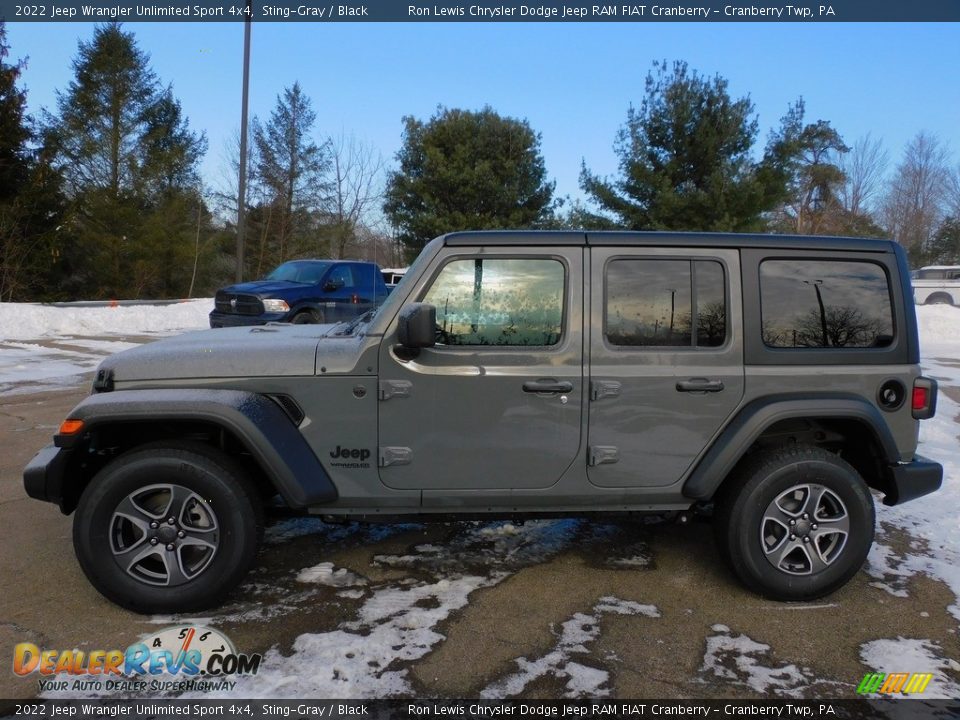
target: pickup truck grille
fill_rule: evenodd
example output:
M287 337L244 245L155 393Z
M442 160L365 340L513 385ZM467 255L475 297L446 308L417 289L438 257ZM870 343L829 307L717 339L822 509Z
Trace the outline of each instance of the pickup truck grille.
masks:
M259 298L253 295L218 292L215 297L215 307L218 312L245 315L260 315L265 311Z

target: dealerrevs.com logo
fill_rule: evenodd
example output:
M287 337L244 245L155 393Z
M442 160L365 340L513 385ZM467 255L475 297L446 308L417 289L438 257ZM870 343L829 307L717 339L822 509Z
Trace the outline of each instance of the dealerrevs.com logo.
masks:
M38 675L40 692L150 692L202 690L232 690L236 683L231 677L257 674L262 655L237 653L232 642L222 633L214 629L198 626L174 626L150 635L122 650L60 650L42 649L31 642L19 643L14 647L13 672L20 677Z

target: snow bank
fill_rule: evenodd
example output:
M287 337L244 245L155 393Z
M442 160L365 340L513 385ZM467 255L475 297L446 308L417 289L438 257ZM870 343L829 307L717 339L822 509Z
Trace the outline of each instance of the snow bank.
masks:
M164 334L209 327L207 314L213 309L213 298L186 301L172 305L156 305L101 307L60 307L21 303L0 303L0 341L76 336L132 335Z
M921 340L921 349L924 355L930 357L933 352L942 348L960 349L960 308L945 305L918 306L917 311L918 322ZM957 355L953 355L954 360L960 360Z

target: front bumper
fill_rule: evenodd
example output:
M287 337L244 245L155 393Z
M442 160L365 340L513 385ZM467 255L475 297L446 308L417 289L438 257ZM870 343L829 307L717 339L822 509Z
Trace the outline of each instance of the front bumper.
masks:
M912 462L898 464L889 467L887 477L886 490L883 502L887 506L897 505L918 498L936 491L941 487L943 475L943 467L938 463L920 456L915 456Z
M258 315L245 315L229 313L224 313L214 310L209 315L210 328L245 326L253 326L262 325L272 322L285 322L289 313L265 313Z
M27 495L33 498L58 504L63 512L68 513L73 509L65 507L63 486L68 457L72 451L66 448L57 447L53 444L49 444L38 452L24 469L24 485Z

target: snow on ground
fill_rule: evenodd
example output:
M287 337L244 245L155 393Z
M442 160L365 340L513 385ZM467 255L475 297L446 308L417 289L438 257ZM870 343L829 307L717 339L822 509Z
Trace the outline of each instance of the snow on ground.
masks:
M771 646L755 641L743 634L736 635L726 625L716 624L711 629L715 634L706 638L706 650L701 672L711 680L721 680L729 684L745 686L758 695L801 698L805 688L816 682L815 677L810 669L784 663L777 664L770 658Z
M335 631L303 634L295 640L290 657L274 649L267 653L256 677L240 678L232 696L281 698L292 697L382 698L408 695L413 692L405 669L397 664L421 658L445 638L435 627L468 603L471 592L498 584L519 568L542 562L570 547L606 537L606 526L596 526L577 520L531 521L519 527L509 523L464 523L443 550L431 544L418 545L405 555L376 555L374 565L415 570L419 576L375 584L347 570L325 563L299 572L296 580L361 590L348 597L363 598L354 621L342 623ZM595 612L655 613L657 609L607 597L596 606ZM570 660L568 671L571 692L593 677L599 688L607 676L592 675ZM308 525L301 521L290 521L276 534L288 538L302 533ZM353 523L331 530L343 537L372 530ZM311 668L310 673L291 673L290 667ZM562 642L558 651L569 651ZM210 622L221 622L216 615Z
M936 643L930 640L900 638L869 641L860 647L860 659L867 667L894 672L930 673L934 676L923 693L923 700L946 699L956 700L960 695L960 685L942 671L947 670L960 673L960 664L955 660L944 657L944 650Z
M65 307L18 303L0 303L0 396L70 387L81 384L85 374L93 371L104 357L143 342L148 338L208 327L207 316L213 305L212 299L200 299L164 306ZM135 336L140 342L129 342L125 338Z
M209 327L207 316L213 308L213 298L204 298L168 305L150 305L103 307L57 307L50 305L19 303L0 303L0 341L15 339L28 340L83 336L136 335L165 334Z
M594 607L592 613L578 613L562 624L556 646L547 654L534 660L523 658L515 659L519 671L487 686L479 695L484 699L496 699L520 695L529 683L541 677L550 676L566 681L565 698L596 698L609 696L611 690L607 685L609 674L606 670L586 665L571 658L575 655L589 655L588 644L596 640L600 633L600 619L602 614L642 615L658 619L661 615L656 606L604 596Z
M960 405L941 390L938 397L937 413L934 419L922 422L918 453L936 460L944 465L944 483L938 492L892 508L881 505L877 507L878 531L877 543L870 554L867 571L878 580L877 585L898 596L906 596L905 581L920 571L946 582L958 600L948 609L960 621L960 462L960 426L956 423L960 417ZM936 305L919 307L923 373L938 380L941 386L960 388L960 308ZM884 523L906 530L912 538L909 550L901 558L884 541Z

